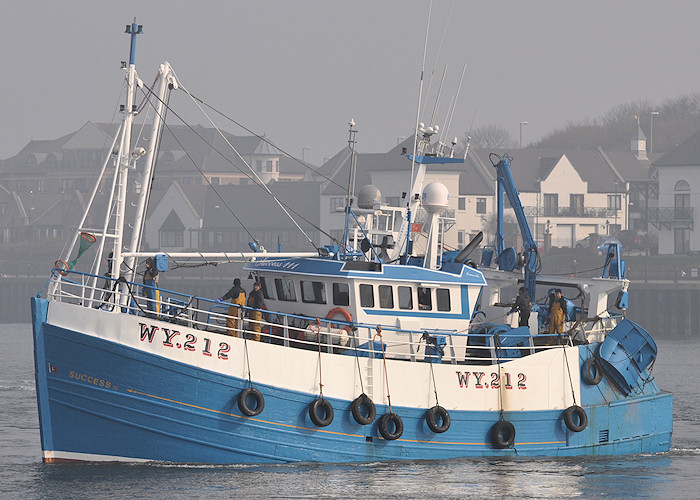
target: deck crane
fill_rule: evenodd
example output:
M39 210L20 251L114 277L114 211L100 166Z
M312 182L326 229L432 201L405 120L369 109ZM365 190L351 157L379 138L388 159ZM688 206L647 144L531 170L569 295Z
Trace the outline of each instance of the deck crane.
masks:
M532 235L510 168L511 157L507 155L499 156L492 152L489 157L497 172L497 219L496 252L499 269L509 271L518 268L524 267L524 286L531 297L535 298L536 277L540 267L540 262L537 244ZM513 248L505 246L504 227L504 192L507 197L514 212L523 238L524 252L519 254ZM496 163L494 158L499 159Z

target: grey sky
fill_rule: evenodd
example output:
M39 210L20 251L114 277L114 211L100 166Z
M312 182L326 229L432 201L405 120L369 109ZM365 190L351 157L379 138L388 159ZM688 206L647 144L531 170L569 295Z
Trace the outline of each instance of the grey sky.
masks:
M160 62L169 60L182 83L193 93L299 157L306 146L305 159L318 163L347 144L347 122L352 116L358 124L358 150L381 153L396 144L397 137L409 135L415 123L419 81L429 1L243 1L121 0L117 2L65 0L58 2L13 2L3 1L2 57L2 127L0 159L14 155L31 139L53 139L77 129L88 120L111 122L123 86L119 62L128 59L128 38L123 29L135 17L145 28L137 43L137 69L142 80L150 85ZM468 67L449 135L461 137L474 120L474 126L497 122L518 138L520 121L530 122L523 130L525 144L573 121L596 117L618 104L646 99L654 104L699 90L700 72L698 61L700 2L633 0L600 1L518 0L472 2L436 0L433 6L424 86L435 68L429 111L445 64L450 64L437 122L441 126L464 64ZM223 122L221 126L239 135L245 132ZM202 118L191 115L190 119L206 125ZM443 31L446 37L438 56Z

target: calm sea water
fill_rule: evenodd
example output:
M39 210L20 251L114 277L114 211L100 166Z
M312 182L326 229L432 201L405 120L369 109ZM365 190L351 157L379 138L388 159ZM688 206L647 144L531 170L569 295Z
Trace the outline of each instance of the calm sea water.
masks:
M263 466L77 465L45 465L41 462L38 420L34 387L31 326L26 324L0 325L3 348L0 352L0 498L42 499L97 498L133 498L164 499L201 497L206 498L379 498L592 498L700 498L700 389L697 358L700 354L700 338L697 334L692 341L658 340L659 356L654 368L654 374L661 387L674 393L674 429L672 450L667 454L613 458L539 459L515 459L501 460L475 459L334 465L304 464Z

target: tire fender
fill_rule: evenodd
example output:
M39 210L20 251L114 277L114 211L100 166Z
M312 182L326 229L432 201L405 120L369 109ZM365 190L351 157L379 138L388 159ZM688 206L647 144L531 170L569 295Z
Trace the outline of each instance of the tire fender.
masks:
M252 387L248 387L239 393L238 400L238 405L241 412L247 416L257 416L263 411L265 404L264 396L260 391ZM253 400L254 406L250 407L248 403L249 399Z
M451 421L449 413L443 407L435 405L427 411L425 416L427 425L433 433L443 433L449 429Z

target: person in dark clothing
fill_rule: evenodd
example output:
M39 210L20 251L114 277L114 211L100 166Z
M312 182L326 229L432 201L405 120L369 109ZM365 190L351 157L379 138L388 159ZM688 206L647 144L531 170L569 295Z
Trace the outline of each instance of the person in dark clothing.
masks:
M111 298L113 294L113 287L112 283L115 283L110 280L111 276L113 259L113 251L110 252L106 261L107 263L107 270L104 274L105 277L103 286L103 290L100 301L93 307L97 309L100 308L108 302Z
M158 313L160 308L159 303L160 296L157 288L159 279L158 278L159 271L156 267L154 259L150 257L145 260L145 269L143 277L143 284L147 286L143 286L143 294L147 299L147 308L149 311Z
M254 332L251 337L253 339L259 341L260 339L262 312L258 309L266 309L266 308L260 282L256 281L254 284L253 289L248 299L247 306L255 309L249 312L250 325L250 329Z
M230 301L231 304L228 310L228 316L226 320L228 334L231 336L237 337L240 330L239 325L240 308L246 304L246 292L241 286L241 281L238 277L233 280L233 287L229 289L227 293L217 300L220 301Z
M520 327L524 326L529 327L529 319L531 312L531 306L530 297L527 291L524 287L520 287L518 291L518 295L514 305L510 312L519 312L519 321L518 326Z

